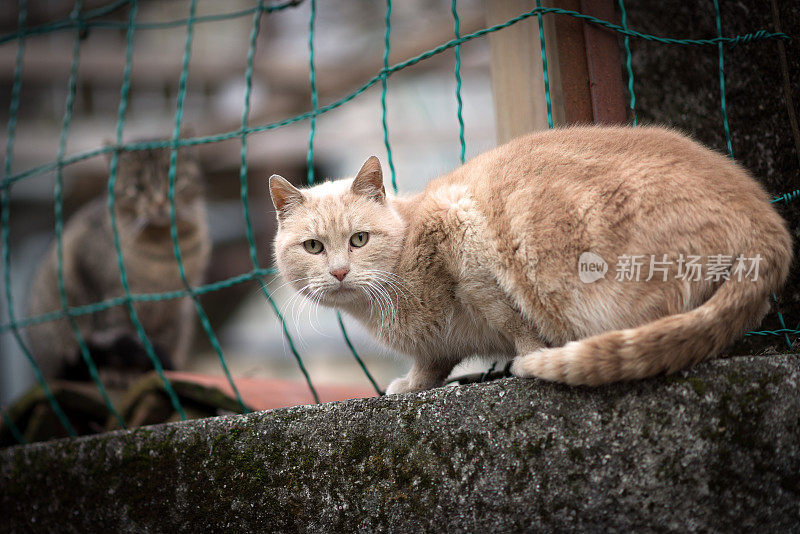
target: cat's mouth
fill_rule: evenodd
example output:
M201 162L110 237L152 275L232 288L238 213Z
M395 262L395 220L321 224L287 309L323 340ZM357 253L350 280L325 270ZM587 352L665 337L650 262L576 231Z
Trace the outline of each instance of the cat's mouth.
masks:
M327 294L338 295L343 295L354 294L357 290L357 288L347 285L341 284L341 285L334 287L330 289L326 292Z
M320 298L323 303L328 304L339 304L352 301L358 292L358 288L349 285L341 284L340 285L328 288L321 293Z
M169 214L163 215L157 215L148 217L145 222L145 226L154 229L168 229L171 225L171 219ZM176 217L176 226L179 231L185 231L193 228L193 224L182 217Z

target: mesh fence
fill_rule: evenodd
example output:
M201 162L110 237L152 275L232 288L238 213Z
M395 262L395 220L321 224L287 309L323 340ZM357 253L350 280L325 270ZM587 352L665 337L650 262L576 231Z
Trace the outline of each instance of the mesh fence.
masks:
M26 0L20 0L17 31L0 37L0 45L16 42L17 50L10 101L1 202L5 303L9 320L0 326L0 334L12 336L29 362L50 406L69 436L77 433L57 401L19 330L40 323L66 318L70 323L80 347L81 355L108 409L123 429L125 422L106 393L89 350L74 318L115 307L125 307L141 342L177 413L185 420L186 414L138 317L134 304L189 297L243 413L248 410L227 367L225 355L199 297L206 293L219 291L254 280L279 320L289 348L316 402L320 400L283 316L268 290L263 277L274 274L276 269L259 264L248 202L247 169L248 136L308 120L307 183L314 184L314 142L318 118L358 97L372 87L380 83L381 121L392 187L398 190L387 119L388 78L401 70L453 49L455 56L456 99L461 161L465 159L466 146L462 113L461 45L536 16L539 27L548 125L554 127L543 20L545 16L569 16L612 30L623 38L631 123L636 124L635 79L631 59L631 39L643 39L674 46L718 48L721 122L729 155L733 157L725 94L725 47L789 38L784 34L759 30L744 35L724 36L718 0L712 0L718 35L705 39L686 39L659 37L629 29L623 0L618 0L621 25L574 11L542 6L539 0L536 8L495 25L462 36L457 1L452 0L453 38L439 46L395 64L388 63L392 30L392 0L386 1L383 68L354 91L320 107L317 94L315 58L316 0L309 0L308 51L311 110L276 122L252 125L248 123L252 94L253 66L263 17L297 6L302 1L268 4L261 0L250 9L197 17L197 0L191 0L188 18L162 22L137 22L138 1L121 0L93 9L84 9L81 0L77 1L69 18L37 26L28 26ZM237 139L241 142L240 196L251 269L237 276L206 285L192 286L187 280L182 259L175 210L175 179L178 148ZM174 255L184 287L180 290L163 293L132 293L127 279L115 214L115 188L120 151L137 151L156 148L171 149L169 172L170 227ZM124 296L82 306L70 306L65 292L63 266L63 167L108 153L111 160L108 184L108 205ZM240 128L212 135L180 138L195 25L242 17L252 18L244 80L245 84ZM10 197L13 186L19 182L55 170L54 205L60 310L36 316L19 317L11 291ZM71 64L57 156L53 162L12 173L26 39L54 32L71 32L74 36ZM127 143L122 142L131 87L131 67L136 31L182 27L187 29L171 140ZM68 155L65 149L72 119L81 53L81 33L92 27L122 30L126 35L125 63L120 91L114 145ZM357 353L339 314L338 321L344 341L378 394L382 392ZM791 348L790 336L800 335L800 330L788 328L782 315L778 313L780 330L751 332L747 335L782 336ZM104 16L127 8L127 22L99 20ZM775 196L773 202L789 202L800 196L800 189ZM19 443L25 440L3 410L3 419Z

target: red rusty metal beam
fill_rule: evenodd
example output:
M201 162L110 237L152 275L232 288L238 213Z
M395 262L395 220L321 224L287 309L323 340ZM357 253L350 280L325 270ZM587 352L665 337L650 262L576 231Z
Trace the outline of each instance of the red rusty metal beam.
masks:
M593 119L595 123L625 123L627 119L619 47L616 34L610 30L599 26L584 22L583 27ZM616 18L612 0L580 0L581 12L603 20L614 22Z
M579 19L570 16L556 15L548 15L554 17L555 29L565 113L564 117L567 124L582 123L593 123L593 116L586 46L583 29L585 23ZM559 8L575 11L581 11L581 0L561 0L556 3Z

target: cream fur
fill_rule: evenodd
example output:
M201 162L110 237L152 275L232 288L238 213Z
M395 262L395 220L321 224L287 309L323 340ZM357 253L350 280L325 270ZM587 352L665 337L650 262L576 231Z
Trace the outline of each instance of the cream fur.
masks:
M391 383L388 393L426 389L440 385L456 363L472 355L514 357L514 374L569 383L593 385L672 372L712 356L760 321L768 309L768 297L784 283L792 257L790 236L763 189L736 163L672 130L655 127L575 127L530 134L481 155L447 175L431 182L423 192L406 198L385 194L378 159L371 157L355 178L299 191L277 176L269 183L279 217L275 256L282 276L307 297L351 314L391 348L414 358L410 374ZM674 262L666 280L617 281L615 269L619 255L645 255L762 255L758 281L677 280ZM588 285L578 278L577 261L585 250L600 255L610 265L606 277ZM348 243L355 232L369 232L369 242L359 249ZM309 239L319 240L326 249L318 255L308 253L302 243ZM350 270L341 283L329 271L344 267Z

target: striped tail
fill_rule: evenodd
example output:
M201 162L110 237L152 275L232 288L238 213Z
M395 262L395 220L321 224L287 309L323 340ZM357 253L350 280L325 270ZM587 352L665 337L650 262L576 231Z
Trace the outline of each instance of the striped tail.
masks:
M781 287L787 276L791 259L791 242L787 232L784 246L770 247L768 256L764 258L762 274L757 280L736 280L732 278L722 283L716 292L702 305L686 313L667 316L635 328L611 331L568 343L564 347L544 349L515 358L511 371L519 377L534 377L576 385L597 385L619 381L640 379L664 373L671 373L695 364L704 359L713 357L748 330L758 325L768 310L770 295Z

